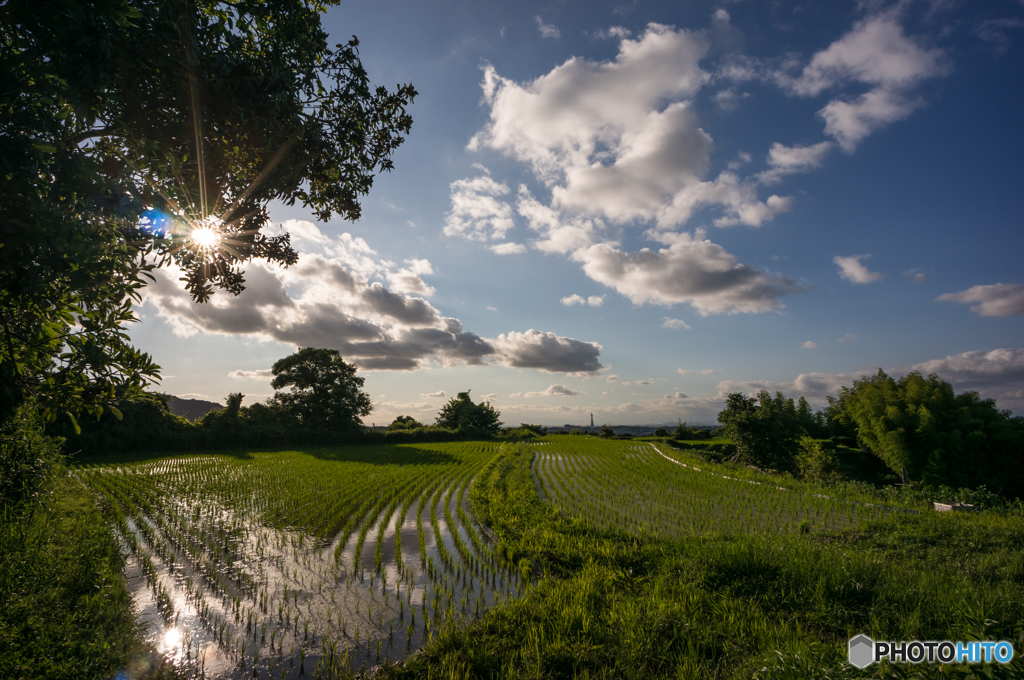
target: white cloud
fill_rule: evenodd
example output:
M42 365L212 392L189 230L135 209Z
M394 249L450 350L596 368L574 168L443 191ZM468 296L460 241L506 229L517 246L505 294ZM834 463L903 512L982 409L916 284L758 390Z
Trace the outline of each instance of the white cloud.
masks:
M818 347L818 344L812 341L808 340L809 341L804 342L801 348L806 349L814 349Z
M857 339L857 335L853 333L847 333L846 335L836 340L841 343L851 341Z
M281 223L280 227L281 231L289 233L294 240L301 241L318 245L326 245L330 243L331 239L322 233L317 226L310 222L305 220L289 219Z
M814 56L798 78L792 79L779 73L779 79L793 93L804 96L815 96L824 91L850 82L870 86L871 90L854 98L834 98L818 113L826 121L826 132L837 140L844 151L852 152L863 139L878 129L908 116L925 102L911 93L923 80L945 74L942 50L923 47L921 41L906 37L898 20L897 13L893 11L871 16L857 23L850 32Z
M594 35L594 37L602 39L610 38L619 39L631 37L632 33L629 29L621 26L613 26L606 30L597 31Z
M430 399L444 398L445 394L442 390L437 392L422 394L419 395L423 398Z
M686 376L698 374L703 375L709 375L720 372L720 371L714 369L690 370L685 370L677 367L677 372L681 375Z
M560 300L561 304L566 306L581 305L588 305L594 307L599 307L603 305L605 296L590 296L585 298L577 294L572 294L572 295L565 297Z
M480 365L487 359L513 367L538 368L547 372L586 373L601 370L600 345L533 330L523 333L513 332L491 340L464 330L460 320L443 316L425 299L396 291L394 287L410 286L432 270L427 260L406 260L406 267L395 270L393 264L369 260L373 251L361 240L345 234L324 247L333 257L303 252L298 263L288 269L266 263L253 263L246 270L246 289L239 297L216 293L208 304L194 304L178 282L179 270L169 266L154 271L156 280L143 290L143 303L152 304L176 335L187 338L200 332L230 335L245 335L297 347L306 346L333 348L365 370L417 370L432 361L447 367L455 364ZM366 278L361 272L367 270L393 282L393 289ZM237 371L232 377L254 377Z
M728 112L732 112L738 109L741 101L751 96L748 92L738 93L735 89L730 87L716 93L712 98L718 108L723 111Z
M485 308L490 311L498 311L497 308L496 308L492 306L486 306Z
M505 238L506 232L514 226L511 206L499 197L509 194L509 187L505 184L496 182L488 174L471 179L457 180L451 184L451 195L452 207L446 218L444 233L449 236L458 236L472 240L497 240Z
M770 169L758 174L761 181L766 184L778 183L785 175L803 172L807 172L820 167L825 156L834 145L830 142L823 142L813 145L788 147L776 142L770 148L767 160Z
M539 32L543 38L556 38L560 37L560 32L558 28L551 24L545 24L542 20L539 15L535 17L537 23Z
M684 328L690 330L691 328L684 320L667 317L664 317L662 325L665 328L676 329L680 328Z
M526 252L526 247L522 244L511 242L507 242L490 246L490 249L495 253L500 255L519 254Z
M940 295L935 300L965 304L973 303L970 309L981 316L1007 316L1024 314L1024 285L1018 284L1000 284L990 285L978 285L961 292Z
M615 382L618 380L619 376L615 374L612 374L605 377L606 382Z
M562 385L554 384L542 391L528 392L523 395L528 398L547 396L576 396L583 393Z
M480 396L479 400L482 404L482 402L493 402L497 399L498 395L495 393L489 393Z
M904 272L904 276L911 282L916 284L918 283L922 283L928 278L928 274L919 268L914 268Z
M228 377L236 379L249 379L268 380L274 377L271 369L259 369L257 370L236 370L229 373Z
M860 261L872 257L868 254L864 255L846 256L837 256L833 258L833 262L839 266L839 275L844 279L854 283L869 283L877 280L883 277L881 273L873 272L869 271Z
M499 363L516 368L536 368L545 372L557 372L575 374L595 373L605 367L597 360L602 348L599 344L560 336L549 332L542 332L531 329L525 333L511 332L488 341L495 349L494 357Z
M701 315L720 313L763 312L781 307L780 299L791 293L802 291L803 287L788 278L764 273L749 266L736 263L736 258L717 245L703 239L704 233L699 230L694 234L662 234L659 238L669 246L655 251L646 248L636 253L623 252L609 243L598 244L574 253L573 258L583 263L583 270L591 278L618 291L636 304L648 302L667 305L678 303L688 303Z

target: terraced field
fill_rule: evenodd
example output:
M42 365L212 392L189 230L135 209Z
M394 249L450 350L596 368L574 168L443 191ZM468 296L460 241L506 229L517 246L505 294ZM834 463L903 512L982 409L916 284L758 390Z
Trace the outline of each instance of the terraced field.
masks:
M136 602L162 652L180 664L199 663L207 677L286 678L333 675L404 656L435 635L438 629L470 620L519 590L518 577L501 566L489 543L468 515L468 486L480 468L493 458L497 445L485 443L442 444L335 448L273 453L174 456L142 462L81 466L75 472L94 492L129 556L129 577L134 586Z
M595 527L647 533L668 537L711 532L741 532L754 533L798 530L804 521L807 529L830 530L856 525L863 520L880 516L884 509L724 477L669 461L651 443L601 440L568 436L553 438L553 442L535 446L534 471L541 497L557 505L567 514L581 517Z

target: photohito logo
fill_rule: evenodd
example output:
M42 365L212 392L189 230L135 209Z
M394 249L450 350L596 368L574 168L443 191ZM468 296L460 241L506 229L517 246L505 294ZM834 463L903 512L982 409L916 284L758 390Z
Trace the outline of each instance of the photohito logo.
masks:
M999 663L1006 664L1014 658L1014 650L1012 644L1006 641L982 641L962 642L940 641L905 641L901 642L875 641L862 634L848 640L849 663L860 669L886 659L893 663Z

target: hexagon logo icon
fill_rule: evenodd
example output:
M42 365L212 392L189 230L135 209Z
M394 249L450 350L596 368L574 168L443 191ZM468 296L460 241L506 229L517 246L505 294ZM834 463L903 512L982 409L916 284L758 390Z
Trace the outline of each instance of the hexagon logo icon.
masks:
M865 635L861 634L850 639L848 644L849 654L849 661L855 668L862 669L873 663L873 641Z

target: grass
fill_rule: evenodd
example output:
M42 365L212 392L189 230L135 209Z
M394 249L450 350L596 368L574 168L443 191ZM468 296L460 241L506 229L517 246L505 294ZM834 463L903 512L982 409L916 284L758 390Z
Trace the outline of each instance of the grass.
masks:
M37 504L5 508L0 530L0 651L0 677L14 679L111 678L119 668L131 667L134 677L173 676L177 671L152 660L141 640L124 577L121 552L86 488L76 478L62 474Z
M388 669L385 678L459 677L628 678L795 678L894 677L911 670L916 677L1019 677L1024 667L1018 658L1011 667L958 668L874 666L860 672L845 663L846 640L862 631L875 639L1009 639L1020 649L1024 636L1024 520L999 513L888 515L842 532L782 533L727 532L669 539L592 525L537 500L530 471L532 447L509 448L480 475L473 490L474 510L499 533L505 558L536 574L536 583L522 597L496 609L468 628L451 628L405 665Z

